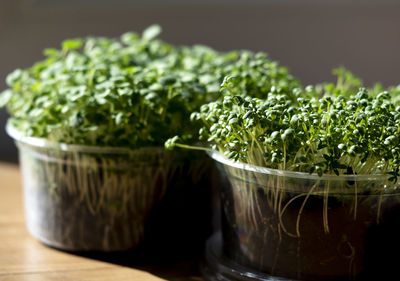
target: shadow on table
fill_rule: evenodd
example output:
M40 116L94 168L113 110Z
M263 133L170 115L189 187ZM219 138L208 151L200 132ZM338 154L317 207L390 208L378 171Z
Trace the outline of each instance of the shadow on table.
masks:
M196 281L205 280L201 277L200 268L200 262L202 257L202 253L183 254L184 255L179 256L176 251L170 251L166 252L147 248L143 246L137 249L131 251L111 253L99 253L95 252L87 253L73 253L73 254L110 263L140 270L148 272L153 275L171 281L182 281L186 280L191 281Z
M213 220L211 200L215 200L215 197L211 195L212 189L209 182L200 182L198 185L190 188L180 187L175 184L174 189L170 188L162 201L152 212L149 222L146 226L145 239L141 246L131 251L114 253L92 252L72 253L74 254L110 263L142 270L164 279L174 281L193 280L202 280L199 266L203 253L206 239L211 235L212 229L216 227L216 223Z
M172 281L179 281L188 280L197 281L204 280L201 276L200 269L200 265L203 255L205 241L211 229L207 229L204 233L195 237L188 237L185 239L185 235L178 237L170 237L164 233L159 233L148 237L143 244L133 250L128 251L107 253L101 252L73 252L72 254L101 261L145 271L155 276Z
M162 207L154 213L158 216L152 218L152 224L147 226L148 233L145 233L145 240L139 247L130 251L106 253L102 252L73 252L73 254L110 263L142 270L164 279L174 281L193 280L202 280L200 271L199 264L203 255L205 241L211 234L212 227L210 206L197 206L193 201L187 201L193 206L183 206L179 203L179 209L173 210L169 201L167 209ZM176 220L166 219L173 217L177 218L179 216ZM182 208L191 211L187 212L183 211ZM197 202L205 202L200 200ZM181 222L185 222L184 226Z
M150 216L149 221L145 228L144 243L132 251L113 253L92 252L72 253L85 257L123 266L142 270L164 279L174 281L193 280L204 280L201 276L199 264L202 258L206 239L211 236L212 231L219 228L218 215L218 201L217 191L221 181L213 162L209 162L208 167L209 177L204 177L196 184L188 188L184 182L180 183L176 180L174 185L169 187L168 191L162 200L153 210Z

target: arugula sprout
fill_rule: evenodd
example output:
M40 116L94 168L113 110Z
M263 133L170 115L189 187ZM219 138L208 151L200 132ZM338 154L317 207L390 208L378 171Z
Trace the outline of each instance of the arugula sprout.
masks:
M7 77L8 89L0 95L0 106L6 106L12 117L10 123L24 135L45 138L52 141L78 144L108 146L121 146L133 148L148 146L162 146L167 139L175 135L182 135L187 141L200 129L199 125L189 123L189 116L194 111L198 111L201 105L220 98L219 87L227 73L237 76L240 83L235 90L241 94L261 97L267 95L272 87L285 91L299 86L297 80L290 75L287 70L269 59L265 54L246 51L218 52L206 46L176 47L157 39L162 27L155 24L144 31L142 35L133 32L125 33L119 38L90 37L85 39L70 39L63 42L61 49L47 49L43 52L47 58L24 70L17 69Z
M302 91L292 91L298 97L294 101L290 96L272 91L267 98L262 99L235 95L235 80L225 78L224 91L228 92L224 99L203 105L198 113L193 114L194 119L202 121L204 125L199 132L199 138L210 146L214 150L218 150L230 159L260 166L278 169L323 174L391 174L393 181L398 178L400 166L400 107L394 104L389 92L383 91L374 97L369 94L367 89L362 88L348 96L339 95L335 97L327 96L317 99L314 87L307 87ZM181 146L179 139L175 138L168 143L168 147Z

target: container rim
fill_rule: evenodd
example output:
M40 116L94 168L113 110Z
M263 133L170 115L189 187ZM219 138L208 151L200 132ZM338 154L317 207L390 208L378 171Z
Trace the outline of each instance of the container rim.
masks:
M389 177L389 175L381 174L373 174L351 175L338 175L327 174L320 176L314 173L312 174L302 172L290 171L269 168L258 166L253 165L241 162L236 162L225 157L222 153L215 151L208 151L207 153L211 158L220 163L231 167L257 173L285 177L302 179L319 180L326 180L333 181L331 180L348 181L356 181L379 180L387 180Z
M113 154L130 154L149 151L160 153L166 152L164 148L160 146L143 147L136 149L132 149L128 147L97 146L91 145L86 145L70 144L59 142L52 141L42 138L26 136L19 131L8 121L5 129L7 134L17 142L34 147L41 148L46 148L55 149L68 152L81 152L90 153Z

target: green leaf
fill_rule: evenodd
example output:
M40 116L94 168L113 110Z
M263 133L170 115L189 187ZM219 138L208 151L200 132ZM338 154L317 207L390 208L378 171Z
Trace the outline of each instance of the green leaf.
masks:
M6 90L0 93L0 107L3 107L9 103L12 97L13 93L9 88L8 90Z
M138 34L134 32L128 32L121 35L121 41L127 45L132 44L138 41L140 37L139 34Z
M168 139L165 143L165 145L164 145L167 150L173 150L175 146L176 143L180 140L179 136L175 136L172 138Z
M143 39L149 41L155 38L160 34L161 34L162 30L161 26L156 24L154 24L144 30L142 36Z
M6 78L6 82L8 86L13 87L16 82L22 78L23 72L21 69L17 69L15 70L9 74L8 74Z
M54 57L58 55L59 53L60 52L56 49L52 48L46 48L45 50L44 48L43 54L48 57Z
M72 39L64 40L62 43L62 47L63 51L68 51L80 48L83 44L83 41L84 40L76 38L78 39Z

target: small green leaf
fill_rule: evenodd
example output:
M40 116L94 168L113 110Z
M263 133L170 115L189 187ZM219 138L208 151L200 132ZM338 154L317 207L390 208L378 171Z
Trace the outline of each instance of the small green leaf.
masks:
M13 87L16 82L16 81L20 80L23 74L23 71L21 69L17 69L15 70L9 74L8 74L6 78L6 82L8 86Z
M176 143L180 140L179 136L175 136L172 138L168 139L165 143L165 145L164 145L167 150L173 150L175 146Z
M139 35L137 33L133 32L128 32L121 35L121 41L126 44L128 45L134 43L139 39Z
M156 24L154 25L152 25L144 30L142 36L143 39L149 41L155 38L160 34L161 34L162 30L161 26Z
M67 51L77 49L81 47L83 43L82 39L67 39L69 40L64 40L62 43L62 47L63 51Z
M8 104L11 99L13 94L11 90L9 89L7 90L6 90L0 93L0 107L2 107Z

